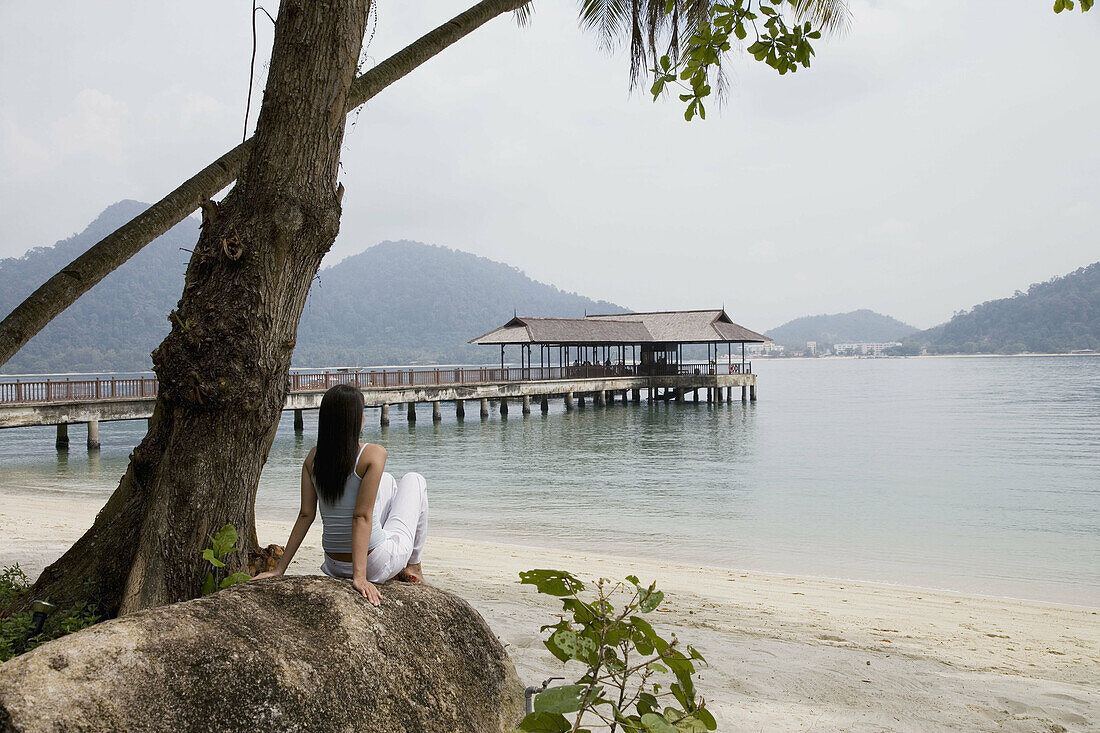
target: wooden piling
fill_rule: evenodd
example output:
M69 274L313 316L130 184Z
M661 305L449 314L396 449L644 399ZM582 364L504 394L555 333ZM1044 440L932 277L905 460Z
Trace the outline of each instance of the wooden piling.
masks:
M100 449L99 428L99 421L96 419L91 419L87 424L87 448L94 451Z
M414 424L416 420L415 403L411 401L407 403L407 421Z
M433 412L432 416L433 422L442 422L441 406L439 401L433 401Z
M390 424L389 409L389 404L383 404L381 407L380 425L384 426L388 426Z
M69 440L67 427L67 423L59 423L56 427L56 434L55 447L59 450L67 450L69 446Z
M296 433L300 433L304 431L304 424L303 409L294 409L294 417L293 428Z

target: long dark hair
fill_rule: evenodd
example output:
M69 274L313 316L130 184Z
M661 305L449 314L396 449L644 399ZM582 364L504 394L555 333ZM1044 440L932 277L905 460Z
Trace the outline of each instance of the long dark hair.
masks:
M348 476L352 473L359 449L359 434L364 407L364 397L356 387L346 384L339 384L329 389L324 395L320 404L318 422L318 437L313 465L313 472L317 491L321 498L331 503L341 499Z

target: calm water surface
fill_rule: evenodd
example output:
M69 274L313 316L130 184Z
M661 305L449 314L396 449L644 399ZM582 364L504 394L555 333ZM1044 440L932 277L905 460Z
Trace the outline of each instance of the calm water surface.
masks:
M364 438L387 446L391 472L420 471L428 478L434 531L448 535L660 558L723 566L898 583L1100 606L1100 358L1052 358L760 361L758 403L615 405L566 413L557 400L547 415L522 416L516 403L509 417L481 421L472 402L465 423L456 423L451 406L444 404L444 422L433 425L429 405L421 405L416 426L407 425L403 410L391 409L392 426L379 428L377 410L368 410ZM82 426L70 426L72 449L61 457L53 449L53 427L0 430L0 491L106 498L121 476L129 451L144 434L144 421L101 424L102 451L87 455ZM305 436L296 436L286 412L261 482L257 510L261 517L291 520L297 507L300 463L314 441L317 413L307 413Z

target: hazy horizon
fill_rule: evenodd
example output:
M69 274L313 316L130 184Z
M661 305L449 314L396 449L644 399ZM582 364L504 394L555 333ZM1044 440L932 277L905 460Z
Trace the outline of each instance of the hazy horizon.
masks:
M381 241L406 239L444 246L510 264L539 282L640 310L726 306L737 321L770 329L799 316L872 309L924 329L944 321L954 312L1075 270L1097 260L1097 205L1090 194L1100 171L1100 150L1088 121L1100 118L1100 89L1089 77L1100 64L1100 13L1054 15L1049 4L1019 1L956 5L948 16L928 0L891 3L852 0L853 25L848 35L819 44L814 68L785 78L740 56L732 62L730 99L703 122L685 123L675 97L653 104L644 93L629 94L623 54L609 56L577 28L575 3L536 4L533 24L520 30L509 17L495 20L387 90L360 112L346 138L341 179L347 188L342 230L326 266ZM4 107L0 111L0 257L16 256L77 233L107 206L121 199L156 200L240 140L250 49L249 3L201 2L187 6L114 2L1 6ZM468 6L472 0L429 0L412 6L381 4L368 67ZM262 19L251 130L261 94L272 28ZM32 29L49 26L50 43Z

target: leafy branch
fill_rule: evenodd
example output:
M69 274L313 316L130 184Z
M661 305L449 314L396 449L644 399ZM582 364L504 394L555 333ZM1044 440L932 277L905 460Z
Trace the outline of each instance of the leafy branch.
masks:
M1075 6L1075 0L1054 0L1053 9L1056 14L1068 10L1072 10ZM1079 0L1080 4L1081 13L1088 12L1093 6L1095 0Z
M752 32L754 40L745 50L757 61L763 62L783 75L796 72L800 68L808 68L815 53L811 42L822 38L822 28L811 20L801 21L805 0L734 0L729 3L715 3L711 5L709 19L699 23L679 53L672 49L660 58L651 70L654 80L650 91L656 101L670 84L681 88L680 100L686 103L685 118L689 122L696 116L705 120L704 99L712 93L712 75L721 74L722 59L732 46L731 37L744 42ZM675 10L675 0L666 0L665 13L670 15ZM784 11L793 19L789 23Z

